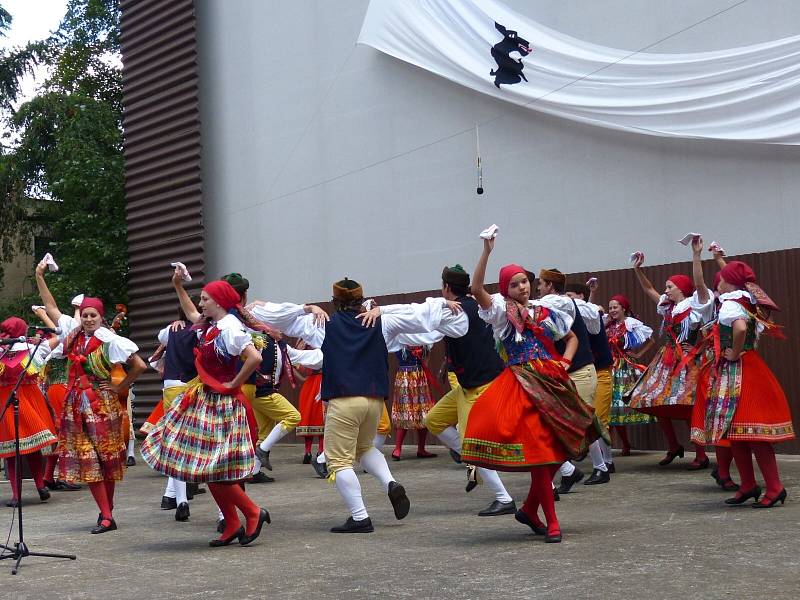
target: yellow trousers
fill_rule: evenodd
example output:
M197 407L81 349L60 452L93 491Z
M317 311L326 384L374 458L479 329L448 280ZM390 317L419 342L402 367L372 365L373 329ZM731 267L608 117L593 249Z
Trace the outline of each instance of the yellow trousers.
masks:
M568 374L574 384L581 399L589 405L594 407L596 389L598 383L596 370L593 364L589 364Z
M366 452L372 448L382 410L385 411L385 404L382 398L358 396L332 398L328 403L324 430L325 452L329 471L335 473L343 469L353 468L355 463Z
M391 422L390 417L384 401L383 405L383 409L378 424L377 433L388 437L391 433Z
M613 385L612 368L610 367L605 369L601 369L596 371L597 384L594 399L594 404L597 417L602 422L605 427L608 427L612 400Z
M255 396L251 403L258 426L259 443L267 437L277 423L286 431L290 432L294 430L300 422L301 416L298 410L283 396L277 392L264 396Z
M474 388L463 388L459 385L454 387L437 402L424 418L423 423L430 432L437 435L450 426L456 425L460 435L463 436L469 413L475 402L480 396L491 384L491 382Z

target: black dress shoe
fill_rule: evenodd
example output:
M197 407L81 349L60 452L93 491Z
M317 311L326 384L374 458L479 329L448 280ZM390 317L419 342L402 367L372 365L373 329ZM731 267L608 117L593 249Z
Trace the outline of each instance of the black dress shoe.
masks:
M512 500L508 502L502 502L498 500L494 500L489 506L478 513L478 516L497 516L515 513L517 509L514 501Z
M136 465L136 461L134 457L135 456L128 456L126 460L126 466L131 467Z
M356 521L351 517L349 517L343 525L330 528L331 533L369 533L375 530L369 517L358 521Z
M522 524L526 525L537 535L546 535L546 527L542 526L536 525L524 511L520 509L515 512L515 520Z
M226 546L230 544L234 541L241 538L245 533L244 527L240 527L237 531L227 538L220 538L209 541L209 546L213 547L217 547Z
M309 453L305 453L303 457L302 464L311 464L312 456L310 452Z
M259 445L256 445L255 450L255 454L257 458L261 461L262 466L271 471L274 470L270 462L270 452L262 450Z
M271 483L275 481L275 479L269 476L261 471L252 476L249 481L254 484Z
M40 489L37 488L38 496L39 494L40 501L44 502L48 500L51 496L50 491L46 488L48 487L44 487Z
M608 473L612 474L616 472L615 465L613 462L607 462L606 464L605 462L608 472Z
M113 519L109 519L103 518L99 524L89 532L92 534L101 534L106 532L111 531L117 530L117 525ZM103 522L108 522L108 525L103 525Z
M240 537L239 542L242 545L246 545L252 542L259 537L264 523L271 523L270 515L268 511L262 508L261 507L260 511L258 524L254 532L249 535L246 534Z
M52 491L59 491L63 490L63 482L55 480L46 480L45 478L44 483L45 487Z
M787 492L784 487L779 494L773 498L771 498L765 494L763 499L759 502L756 502L750 507L756 509L761 509L772 508L779 502L783 505L787 497Z
M83 489L83 485L72 483L67 481L57 480L56 484L61 486L60 489L66 491L75 491Z
M560 531L557 531L552 534L545 534L545 539L543 540L547 543L560 543L562 540L562 535Z
M683 458L685 449L682 445L679 445L675 451L668 451L663 459L658 462L659 466L665 466L670 464L677 457Z
M686 468L686 470L691 471L695 471L704 469L709 467L710 461L708 457L705 457L703 461L697 462L696 460L689 464Z
M564 494L569 493L571 489L575 484L579 482L584 478L584 473L578 468L576 466L574 472L569 476L562 476L561 481L559 485L556 489L559 494Z
M454 450L450 449L449 454L452 460L457 464L462 464L462 458L460 453Z
M311 463L316 473L319 478L326 479L330 476L327 468L327 464L325 462L321 463L317 461L316 456Z
M216 531L219 533L223 533L225 530L225 519L218 519L217 524Z
M161 502L160 506L161 510L173 510L177 508L177 503L174 497L171 498L166 496L162 496Z
M610 480L610 476L608 472L597 469L593 469L592 475L584 482L584 485L594 485L608 483Z
M16 508L19 506L19 501L17 500L12 499L5 503L7 507Z
M560 499L561 499L558 491L554 486L553 490L554 500L556 502L560 501Z
M748 491L739 491L734 497L726 499L724 504L733 505L738 505L742 504L746 501L751 498L757 503L761 494L761 489L757 486Z
M721 486L720 480L721 480L720 476L719 475L718 468L716 465L711 471L710 476L714 479L717 484Z
M388 487L388 496L393 507L396 519L401 520L406 517L410 510L410 501L407 496L404 487L396 481L390 481Z
M477 487L478 483L477 478L477 467L471 465L467 465L467 482L465 490L468 493Z
M190 514L189 504L186 502L181 502L177 507L175 515L175 520L179 522L185 522L189 520Z

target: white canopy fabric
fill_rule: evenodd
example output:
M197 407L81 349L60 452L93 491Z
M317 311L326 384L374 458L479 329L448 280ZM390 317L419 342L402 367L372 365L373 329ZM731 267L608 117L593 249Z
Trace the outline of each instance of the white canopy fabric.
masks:
M559 33L513 11L496 0L371 0L358 42L477 91L541 112L603 127L658 136L718 139L790 145L800 144L800 36L720 51L682 54L637 53L592 44Z

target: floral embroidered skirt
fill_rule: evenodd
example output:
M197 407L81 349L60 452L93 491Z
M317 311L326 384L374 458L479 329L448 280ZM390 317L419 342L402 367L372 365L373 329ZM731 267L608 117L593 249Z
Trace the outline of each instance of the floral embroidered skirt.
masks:
M626 397L638 380L642 372L622 358L616 360L613 369L612 405L609 426L641 425L656 422L652 416L629 408Z
M246 409L242 401L235 396L213 392L196 382L191 382L183 393L176 398L169 409L143 442L140 452L148 465L156 471L186 482L238 481L251 476L255 463L255 454L248 424Z
M773 443L795 439L788 401L782 388L772 372L757 352L752 350L744 353L739 361L732 362L723 360L717 366L710 362L704 367L698 387L697 402L692 415L691 436L693 442L703 444L728 445L730 441L768 442Z
M391 419L394 426L401 429L424 429L423 419L435 404L425 373L421 368L413 367L400 367L395 376Z
M38 451L50 452L57 441L55 433L56 429L47 402L38 385L34 384L23 384L18 388L17 395L19 402L19 422L20 450L21 454L27 454ZM15 455L15 435L13 409L9 407L0 423L0 458L7 458ZM5 406L13 386L0 386L0 412Z
M665 345L661 348L631 392L629 406L633 410L657 417L690 420L700 373L699 361L695 358L676 372L676 364L680 362L678 357L673 355L670 347Z
M112 392L95 388L93 402L84 391L75 388L67 392L61 417L58 438L59 478L67 481L96 482L104 480L120 480L124 477L126 444L130 425L126 408L120 404L118 396Z
M325 413L324 404L319 397L322 377L321 373L313 373L308 376L301 389L299 399L299 407L301 418L299 423L295 431L296 435L301 437L316 436L323 436L324 431Z

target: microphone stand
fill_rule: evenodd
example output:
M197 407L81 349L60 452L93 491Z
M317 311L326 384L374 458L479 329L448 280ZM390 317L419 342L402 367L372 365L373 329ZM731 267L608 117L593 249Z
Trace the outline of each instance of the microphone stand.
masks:
M18 500L17 509L19 540L13 547L0 544L0 549L12 551L10 553L0 555L0 560L13 559L15 563L11 571L13 575L17 574L21 562L24 557L31 556L61 558L76 560L76 555L30 552L24 540L23 521L23 505L21 491L21 465L19 423L19 400L17 396L17 391L23 380L37 350L43 342L45 338L40 338L34 352L29 354L27 363L21 371L0 416L1 421L9 407L13 407L13 419L15 434L16 481L10 483L15 487Z

